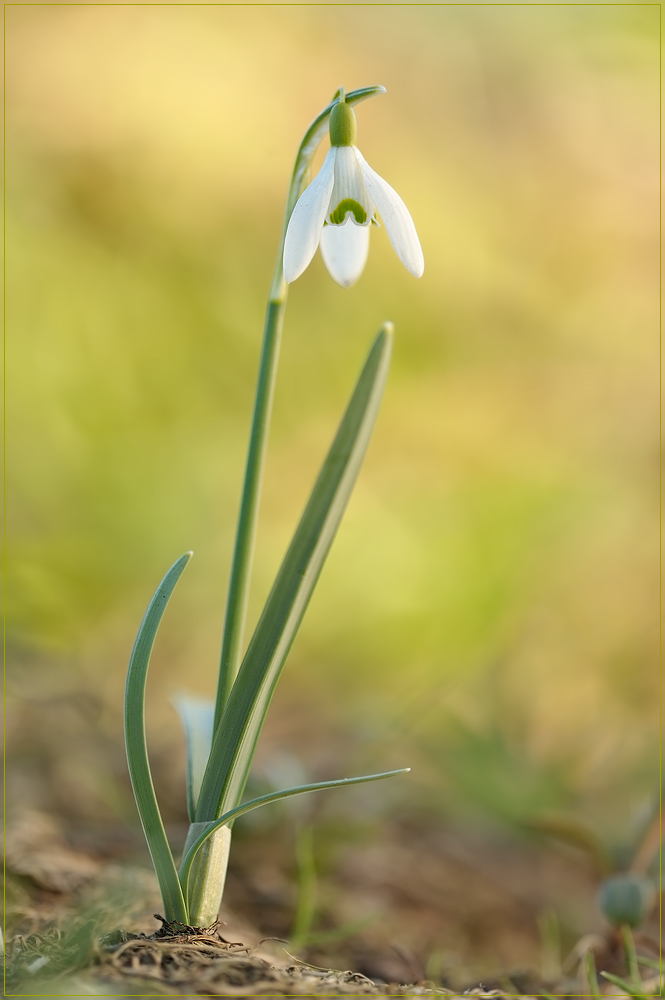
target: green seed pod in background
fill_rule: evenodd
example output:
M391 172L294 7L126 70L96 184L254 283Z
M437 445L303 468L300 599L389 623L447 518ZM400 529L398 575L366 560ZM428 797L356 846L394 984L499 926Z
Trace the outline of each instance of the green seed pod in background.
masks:
M610 877L602 883L598 898L599 908L608 922L617 927L624 925L635 928L642 924L648 916L655 898L655 889L652 881L639 876L627 874Z

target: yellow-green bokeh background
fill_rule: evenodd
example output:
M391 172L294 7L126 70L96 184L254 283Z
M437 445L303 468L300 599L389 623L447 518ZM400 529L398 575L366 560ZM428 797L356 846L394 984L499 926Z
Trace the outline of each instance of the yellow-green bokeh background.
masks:
M182 742L168 698L176 688L211 694L264 311L292 161L303 130L337 89L382 83L389 92L358 107L359 145L368 161L405 198L418 228L427 262L419 282L401 267L383 229L373 232L367 271L350 291L335 286L318 258L290 290L257 547L251 621L255 620L373 334L385 318L396 323L395 356L380 418L356 491L283 675L259 759L289 750L315 778L415 763L411 784L392 788L389 808L514 820L543 808L573 808L620 836L657 783L658 5L8 5L7 9L7 562L10 800L75 814L84 825L133 815L122 759L121 703L128 652L148 599L165 569L189 547L196 554L168 611L151 674L149 720L161 793L170 819L181 817Z

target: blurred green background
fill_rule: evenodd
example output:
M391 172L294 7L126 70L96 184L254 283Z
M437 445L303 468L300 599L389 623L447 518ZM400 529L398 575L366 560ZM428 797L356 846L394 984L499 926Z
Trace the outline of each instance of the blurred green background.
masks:
M378 426L344 522L281 680L257 758L257 782L298 768L314 779L412 764L412 775L366 792L334 795L319 821L367 824L371 832L398 821L512 837L535 812L564 809L598 824L611 839L624 837L657 788L658 272L658 5L52 5L7 6L7 553L9 806L33 806L60 816L97 850L112 830L131 829L135 851L143 852L123 758L121 708L127 658L144 608L166 568L187 548L196 553L168 611L152 665L148 715L158 789L176 841L184 825L183 743L170 699L176 689L212 695L264 312L292 162L303 131L336 90L381 83L389 92L358 107L359 148L409 205L426 255L425 276L414 281L394 255L383 228L374 232L367 271L350 291L334 285L318 257L290 291L258 539L251 608L255 622L374 332L385 318L396 324L394 361Z

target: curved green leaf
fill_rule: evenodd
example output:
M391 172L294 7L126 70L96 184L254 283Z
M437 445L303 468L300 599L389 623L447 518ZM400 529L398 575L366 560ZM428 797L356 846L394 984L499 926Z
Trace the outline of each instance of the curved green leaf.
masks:
M174 564L163 579L150 604L139 629L129 663L125 699L125 741L130 777L140 817L161 890L166 918L187 922L188 916L176 869L166 836L154 789L148 758L145 728L145 690L150 657L158 627L171 594L192 553L187 553Z
M378 410L390 360L392 324L385 324L374 342L342 421L280 569L242 663L215 734L197 805L196 822L212 821L239 804L256 743L280 672L299 626L348 501L368 444Z
M325 789L345 786L379 780L410 771L409 767L373 775L340 779L303 785L267 794L248 801L228 811L215 821L191 844L180 865L179 876L183 893L187 896L187 887L192 863L197 852L207 839L218 829L248 812L267 804L300 794L304 794Z

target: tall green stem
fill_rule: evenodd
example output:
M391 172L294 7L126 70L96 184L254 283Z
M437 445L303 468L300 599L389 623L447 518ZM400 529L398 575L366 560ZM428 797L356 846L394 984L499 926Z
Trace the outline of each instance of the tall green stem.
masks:
M331 102L310 126L298 150L289 191L281 240L268 305L248 455L229 585L215 712L214 727L216 731L241 662L244 630L247 612L251 566L256 529L261 484L272 405L282 327L288 287L284 280L282 258L287 226L297 200L306 185L309 168L315 151L327 129L329 115L340 94L338 90ZM353 104L385 91L383 87L376 86L361 89L346 95L346 103Z
M274 392L274 388L287 292L287 287L280 273L282 290L279 298L271 298L268 305L257 389L243 491L234 551L227 604L215 714L214 730L218 724L240 664L249 590L250 572L256 529L261 482ZM281 260L277 269L281 273Z
M289 220L294 207L308 180L309 169L315 151L327 130L330 113L342 94L338 90L330 103L312 123L304 136L297 154L289 190L281 239L268 304L248 455L229 585L213 731L213 740L241 663L244 629L247 611L251 567L260 495L260 490L273 398L281 335L288 288L283 275L283 249ZM230 839L230 824L217 832L206 851L199 851L191 864L186 901L191 920L206 925L214 919L221 903ZM346 95L346 103L353 104L385 91L383 87L375 86L358 90ZM188 837L188 844L200 833L202 823L193 821ZM220 816L207 815L199 818L208 823ZM237 807L238 800L230 804Z

